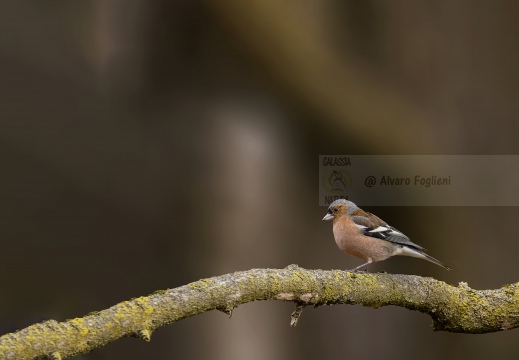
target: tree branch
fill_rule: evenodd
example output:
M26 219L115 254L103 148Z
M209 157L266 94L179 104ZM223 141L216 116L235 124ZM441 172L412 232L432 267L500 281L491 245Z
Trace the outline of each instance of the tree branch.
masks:
M462 282L457 288L435 279L409 275L356 273L342 271L307 270L292 264L284 269L254 269L200 280L178 288L155 292L151 295L120 303L106 310L58 323L52 320L30 326L20 331L0 336L0 359L66 358L88 352L123 337L132 336L149 341L153 331L170 323L211 310L219 310L231 315L233 309L242 304L258 300L281 300L294 302L296 306L291 323L295 325L305 305L356 304L376 308L388 305L395 305L429 314L433 320L434 329L461 333L485 333L511 329L519 326L519 283L508 285L496 290L475 291Z

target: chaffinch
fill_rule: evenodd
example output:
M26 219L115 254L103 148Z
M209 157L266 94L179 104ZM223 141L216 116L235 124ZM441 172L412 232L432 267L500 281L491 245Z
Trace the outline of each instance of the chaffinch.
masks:
M333 231L336 244L342 251L351 255L368 261L352 270L355 271L376 262L384 260L396 255L410 256L426 260L438 265L448 270L452 270L450 268L438 260L426 254L424 248L410 241L408 237L373 214L364 211L352 202L344 199L335 200L329 207L328 212L322 220L333 220Z

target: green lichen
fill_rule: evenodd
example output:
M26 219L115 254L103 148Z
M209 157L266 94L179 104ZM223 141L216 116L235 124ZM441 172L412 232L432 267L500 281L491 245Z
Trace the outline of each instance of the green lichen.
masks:
M195 290L207 290L213 283L211 279L201 279L197 281L189 284L187 286L192 289Z
M49 357L55 350L55 344L60 343L60 357L65 358L86 352L126 336L137 336L147 341L152 331L173 322L210 310L216 309L231 315L234 308L249 301L275 299L290 300L300 304L359 304L375 308L388 305L395 305L428 313L433 318L435 329L459 332L480 333L511 329L519 325L519 284L505 285L502 289L482 291L471 289L465 282L455 287L433 279L402 275L359 273L339 271L305 270L294 264L284 269L257 269L200 280L176 289L155 291L151 297L141 297L118 304L106 310L92 312L84 318L71 319L61 323L52 320L31 326L16 333L0 337L0 358L4 358L6 353L13 354L14 358L25 359Z

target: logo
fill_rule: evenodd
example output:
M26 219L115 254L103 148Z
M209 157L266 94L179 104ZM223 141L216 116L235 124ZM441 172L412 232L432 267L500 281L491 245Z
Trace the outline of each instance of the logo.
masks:
M352 179L350 174L346 171L342 169L334 169L324 172L322 180L322 184L324 188L328 193L337 194L342 194L346 193L346 191L351 189L352 185Z

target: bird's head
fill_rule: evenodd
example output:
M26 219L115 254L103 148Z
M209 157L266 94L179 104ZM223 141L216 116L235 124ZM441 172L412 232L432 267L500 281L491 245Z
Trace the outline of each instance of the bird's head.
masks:
M338 199L331 203L328 209L327 213L322 220L325 221L334 219L338 219L345 215L350 215L359 208L353 202L343 199Z

